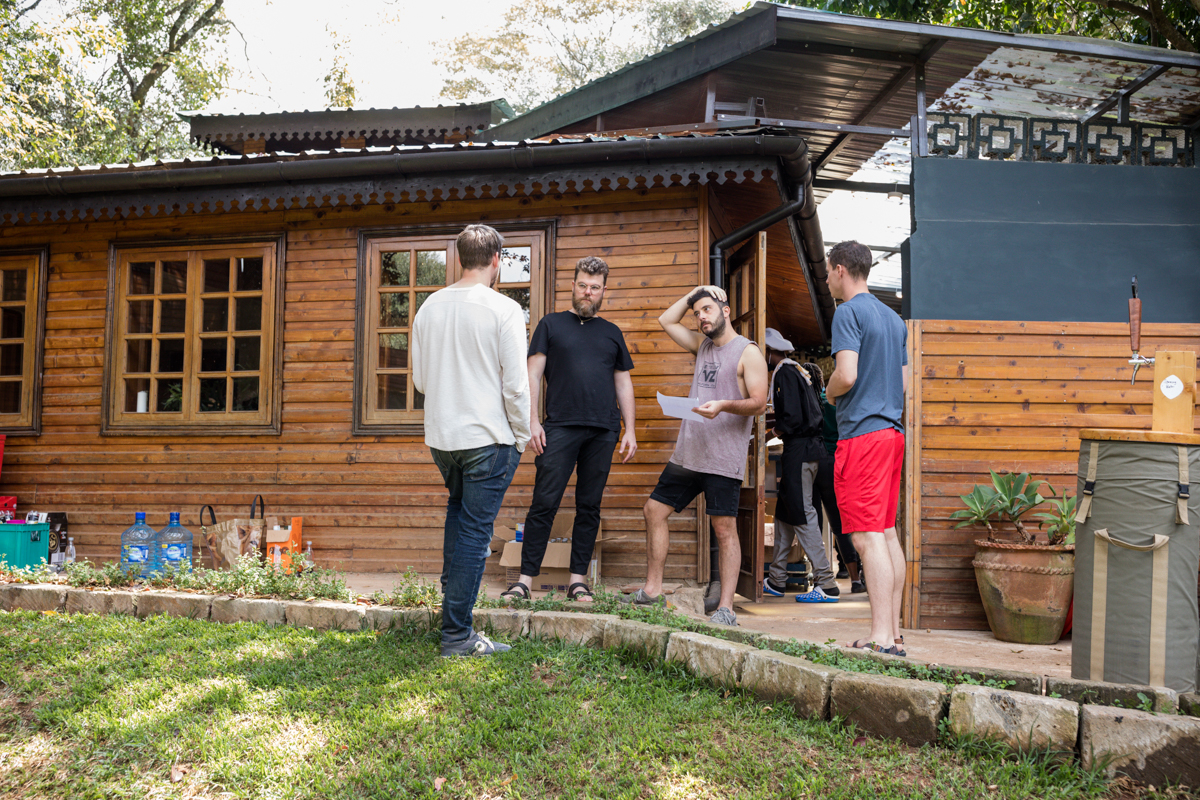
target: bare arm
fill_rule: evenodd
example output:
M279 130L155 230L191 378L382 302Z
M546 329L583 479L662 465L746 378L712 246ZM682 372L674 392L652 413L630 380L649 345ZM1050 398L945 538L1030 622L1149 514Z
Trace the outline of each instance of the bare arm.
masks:
M744 382L749 397L741 400L720 400L710 401L692 410L708 419L712 419L722 412L743 416L756 416L765 412L769 383L769 375L766 360L757 346L746 346L739 362L738 371Z
M726 296L724 291L718 287L712 286L697 286L678 300L659 317L659 322L664 330L678 345L692 353L696 354L704 338L702 334L689 328L681 323L689 308L687 300L693 293L701 289L705 289L725 300Z
M638 448L635 429L635 399L631 375L629 371L619 371L614 371L614 379L615 387L624 427L624 431L619 448L619 453L623 456L622 463L626 463L632 459Z
M502 323L499 350L501 374L501 384L506 414L518 450L522 452L530 438L530 385L525 354L527 344L524 320L518 309L514 306L507 320Z
M527 366L529 378L530 398L530 444L536 454L541 454L545 446L545 433L539 419L539 406L541 383L547 358L545 354L537 353L527 358Z
M836 364L834 372L831 376L826 388L827 401L832 405L836 405L837 399L847 393L855 384L857 377L857 370L859 354L855 351L849 350L840 350L835 354Z

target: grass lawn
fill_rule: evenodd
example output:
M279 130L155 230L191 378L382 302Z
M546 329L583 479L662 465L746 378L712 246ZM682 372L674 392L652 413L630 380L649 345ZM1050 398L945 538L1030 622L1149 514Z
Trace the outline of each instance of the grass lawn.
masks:
M0 611L0 798L219 797L280 798L539 797L662 798L1044 798L1143 794L1131 784L1109 784L1071 764L1059 767L1042 758L1011 758L973 742L915 749L888 741L866 739L836 724L798 720L789 709L765 707L751 697L715 688L670 665L651 665L623 654L521 640L509 654L486 659L439 659L436 634L322 632L247 624L223 625L164 617L144 619Z

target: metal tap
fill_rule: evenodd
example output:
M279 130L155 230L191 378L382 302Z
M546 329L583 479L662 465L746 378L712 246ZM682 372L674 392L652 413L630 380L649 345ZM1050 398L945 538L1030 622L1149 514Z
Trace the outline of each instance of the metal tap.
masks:
M1148 358L1140 355L1141 301L1138 297L1138 288L1136 274L1132 279L1132 297L1129 301L1129 318L1132 358L1127 362L1133 366L1133 373L1131 379L1131 386L1135 383L1138 370L1142 365L1155 364L1155 357Z

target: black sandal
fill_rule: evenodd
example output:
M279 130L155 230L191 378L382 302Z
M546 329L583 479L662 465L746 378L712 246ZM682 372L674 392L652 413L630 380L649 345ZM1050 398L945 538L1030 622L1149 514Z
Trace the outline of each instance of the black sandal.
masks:
M580 596L585 595L590 598L594 599L594 595L586 583L581 582L577 582L569 585L567 592L567 599L573 601L577 601Z
M510 598L520 600L530 600L530 589L523 583L518 581L508 587L508 589L500 594L500 598Z

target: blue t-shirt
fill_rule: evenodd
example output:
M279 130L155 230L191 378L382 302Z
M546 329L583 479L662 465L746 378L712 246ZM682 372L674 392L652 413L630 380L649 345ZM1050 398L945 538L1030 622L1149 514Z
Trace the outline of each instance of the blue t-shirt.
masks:
M831 349L835 356L838 351L847 350L859 353L856 383L847 393L837 398L836 413L839 440L845 440L888 428L903 431L902 421L904 406L903 369L908 364L906 347L907 329L900 317L873 295L863 292L837 307L833 321Z

